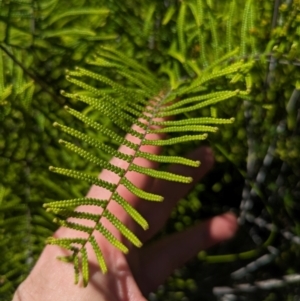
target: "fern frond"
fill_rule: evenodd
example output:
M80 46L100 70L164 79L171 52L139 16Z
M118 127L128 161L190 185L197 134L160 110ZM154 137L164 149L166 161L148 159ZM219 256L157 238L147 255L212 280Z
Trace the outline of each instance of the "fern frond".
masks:
M72 248L72 244L80 245L84 245L86 242L86 240L82 238L61 238L57 239L57 238L50 237L47 239L47 243L53 245L65 246L69 248Z
M76 100L78 100L90 105L97 110L101 112L111 119L113 122L123 130L128 133L133 133L133 130L128 126L124 122L124 120L128 121L132 123L134 122L140 127L145 129L147 127L144 123L137 121L131 116L126 112L120 110L118 106L113 106L113 104L108 103L106 100L98 99L86 96L79 95L66 93L62 90L62 94L66 97L72 98Z
M183 125L200 124L230 124L234 122L234 118L226 119L222 118L206 117L201 117L197 118L191 118L184 120L164 121L154 122L155 125L166 126L179 126Z
M213 98L209 100L202 102L199 103L195 105L189 106L191 107L186 107L179 109L164 111L157 116L161 117L172 116L187 112L194 111L207 106L218 103L219 102L233 97L238 95L241 92L238 90L235 91L225 92L220 93L221 96Z
M149 153L139 151L136 153L136 157L141 157L149 160L150 161L158 162L163 163L167 163L180 164L189 166L193 167L197 167L201 164L200 163L199 161L195 161L185 158L177 156L169 156L157 155Z
M179 137L162 140L145 140L143 141L143 145L164 146L171 145L192 141L199 141L204 140L206 139L208 135L206 134L202 134L204 135L186 135Z
M129 250L128 249L123 243L122 243L114 236L101 224L97 224L95 227L95 229L99 231L111 244L124 253L127 254Z
M209 93L202 95L197 96L185 99L181 99L180 102L175 103L165 107L161 110L165 111L169 111L172 110L176 108L185 106L188 104L195 102L199 102L204 100L217 98L217 99L221 98L222 101L224 96L225 98L226 96L231 97L231 95L232 91L220 91L222 92L217 92Z
M88 257L87 253L86 248L81 248L80 252L81 254L81 267L83 279L83 283L84 287L86 287L88 283L89 279L89 266Z
M107 201L105 200L96 199L92 198L78 198L76 199L71 199L58 201L45 203L44 206L46 208L50 210L58 208L73 208L82 205L99 206L103 208L107 206Z
M151 129L150 133L159 133L182 132L215 132L219 129L217 127L207 126L199 125L201 126L195 125L181 125L181 127L179 129L178 126L176 126L171 127L171 126L160 129L152 130Z
M130 110L128 111L128 107L114 99L113 98L106 95L101 98L95 98L82 95L67 93L65 91L61 91L61 94L64 96L72 99L81 101L104 113L104 114L109 115L110 118L115 118L120 117L123 119L130 121L131 123L136 121L134 117L130 116L126 111L132 113ZM139 127L144 127L145 125L146 124L138 123Z
M129 90L121 85L112 80L107 77L104 76L90 71L79 67L76 67L75 71L69 71L69 76L76 76L80 77L82 76L86 76L108 85L109 86L110 86L114 89L119 93L123 95L123 94L128 92ZM133 92L131 95L132 96L136 96Z
M96 256L99 265L104 275L107 271L107 267L105 263L105 261L100 248L96 241L95 237L93 235L89 237L89 241L91 244Z
M73 222L66 221L55 217L54 222L57 224L63 227L64 227L76 230L76 231L80 231L88 234L91 235L91 233L95 230L93 229L95 228L86 226ZM78 251L77 247L75 251Z
M79 257L75 256L76 257L72 257L74 266L75 282L74 280L75 284L78 284L79 280L80 273L79 262Z
M129 171L133 171L146 175L159 179L163 179L165 180L183 183L190 183L192 182L192 178L178 175L171 173L163 171L159 171L148 168L142 167L132 163L129 168Z
M113 140L117 143L123 144L135 150L137 146L133 143L127 141L123 138L111 130L96 122L77 111L66 106L65 109L71 114L81 120L88 125L93 128L107 136ZM135 134L138 138L140 135L140 133L136 132L135 131Z
M62 131L70 135L83 141L92 146L97 148L110 155L114 157L116 157L129 162L132 158L132 157L128 155L118 151L107 145L98 141L92 137L76 130L60 124L56 122L53 125L58 128Z
M159 202L163 201L163 197L159 195L151 193L146 192L141 189L140 189L133 184L125 177L123 177L120 183L123 185L131 192L135 195L142 199L150 201L154 201Z
M99 220L101 215L83 212L76 211L64 209L58 208L51 208L51 210L52 212L65 218L73 217L76 218L80 219L89 220L96 222Z
M115 192L112 197L113 200L117 202L120 206L122 206L125 211L144 229L145 230L149 228L149 226L147 222L135 208L133 207L123 198L116 192Z
M97 230L114 246L124 253L128 253L128 247L113 235L102 223L103 218L109 221L129 242L138 247L142 245L138 237L120 220L108 209L109 202L116 202L138 224L145 230L149 227L148 223L132 205L117 192L119 187L123 186L132 194L143 200L155 202L163 202L164 196L152 193L138 187L128 179L127 172L133 172L166 181L174 181L180 183L191 183L193 178L162 170L145 167L135 163L135 158L144 158L150 161L166 164L172 163L198 167L200 162L176 156L153 154L142 151L142 146L165 146L206 139L208 134L218 131L216 125L233 123L234 119L228 119L193 115L202 109L241 95L246 96L250 91L247 83L247 91L238 89L209 92L208 88L221 78L229 83L233 80L236 74L240 74L243 82L247 72L252 66L252 62L236 61L223 68L222 63L235 54L237 49L224 58L220 58L212 70L201 72L199 66L196 79L190 80L180 80L179 73L177 83L168 83L164 80L159 81L147 70L131 59L127 59L117 51L109 48L102 48L99 53L99 57L105 60L105 68L109 67L115 69L116 78L123 78L120 82L103 75L81 68L68 72L68 80L84 90L74 93L61 92L65 97L88 104L90 110L94 110L96 116L103 116L110 121L109 126L99 118L96 122L92 117L66 106L67 111L103 137L117 145L129 147L131 155L125 154L106 143L99 142L96 138L65 126L58 123L53 124L62 131L111 156L126 161L125 168L114 165L73 143L60 139L60 143L83 158L104 170L114 173L118 178L117 182L112 183L95 177L83 172L55 167L49 168L56 173L83 180L108 190L111 194L107 199L99 200L88 198L82 198L49 202L44 205L47 209L58 216L56 222L62 226L86 233L85 242L68 240L56 242L65 245L73 254L73 262L78 261L75 272L76 280L80 262L84 285L88 282L88 270L85 249L86 244L91 244L101 269L106 272L107 268L102 254L93 234ZM75 208L82 205L100 207L100 213L86 213ZM94 226L86 226L67 220L70 218L92 222ZM182 22L178 26L184 24L186 9L186 4L182 4L180 17ZM100 83L102 88L95 88L91 85L85 83L85 80ZM123 137L122 131L134 137L134 143ZM181 52L186 46L186 42L181 40ZM169 120L175 115L181 117L177 120ZM111 60L111 65L107 64L107 59ZM55 239L49 241L55 244ZM152 133L155 138L150 139ZM179 32L179 36L184 34Z
M107 210L105 210L103 214L103 216L107 218L121 233L124 236L137 247L141 247L142 245L141 241L137 238L135 234L131 231L117 218Z
M106 181L99 179L98 178L85 173L68 169L66 169L50 166L49 169L50 171L63 175L77 179L85 180L86 181L91 184L98 185L96 186L102 187L106 189L111 192L115 190L116 187L117 186Z
M113 172L117 174L122 177L125 173L125 170L110 163L104 160L102 160L88 152L79 147L78 147L73 144L63 140L59 140L59 143L63 145L67 148L76 153L90 162L102 168L104 168Z

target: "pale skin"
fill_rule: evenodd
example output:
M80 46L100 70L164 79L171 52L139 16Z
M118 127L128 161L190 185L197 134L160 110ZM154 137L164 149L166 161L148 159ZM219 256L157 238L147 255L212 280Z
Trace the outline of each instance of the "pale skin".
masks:
M126 177L139 187L146 191L162 195L164 199L163 203L158 203L141 200L122 187L117 190L133 206L142 214L149 224L149 229L145 231L129 217L127 213L116 203L111 202L108 209L124 223L128 228L132 230L143 243L142 248L137 248L127 241L107 220L103 219L103 224L107 228L129 248L129 253L125 255L113 246L99 233L95 234L107 264L108 271L105 275L100 271L97 261L91 246L87 247L88 251L90 271L90 280L88 286L83 289L82 280L78 285L74 285L74 270L72 264L64 263L56 259L57 256L68 255L66 251L57 246L46 246L32 271L16 292L13 301L51 301L88 301L92 300L103 301L146 301L147 295L165 281L175 268L179 267L197 254L200 250L204 250L233 237L237 229L237 221L235 215L228 213L214 217L202 222L183 232L180 232L151 243L147 243L164 225L176 203L213 167L214 162L213 153L209 147L201 147L186 156L202 162L199 168L189 167L179 165L169 167L174 172L182 175L193 176L193 184L181 184L158 180L132 172L127 172ZM87 196L102 199L109 196L106 190L97 186L92 186ZM53 236L58 237L76 237L80 234L69 228L59 228ZM105 170L99 175L100 179L117 183L119 179L116 175ZM133 162L141 165L155 168L156 164L145 159L139 158ZM158 154L160 149L154 146L142 146L140 150ZM111 162L116 165L126 167L126 162L114 157ZM97 213L98 207L82 207L78 209ZM123 145L119 150L125 153L132 151ZM135 137L127 136L128 140L137 142ZM155 134L147 136L147 139L156 139Z

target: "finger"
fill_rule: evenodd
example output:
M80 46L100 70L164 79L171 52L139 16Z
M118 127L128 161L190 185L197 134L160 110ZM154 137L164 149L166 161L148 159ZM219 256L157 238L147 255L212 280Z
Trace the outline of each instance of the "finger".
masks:
M149 230L143 234L142 240L145 241L149 240L152 236L160 230L168 218L173 208L178 201L187 194L189 190L207 174L211 169L214 163L214 158L212 150L208 147L200 147L189 154L187 157L194 160L199 160L201 163L200 167L196 168L179 165L174 165L170 167L170 171L181 175L193 177L193 182L189 184L183 184L162 180L154 180L151 192L161 195L165 198L162 203L141 202L137 204L137 210L145 217L149 224Z
M185 231L172 235L150 245L141 250L140 261L143 265L141 282L138 278L136 278L144 294L148 293L154 289L166 279L174 270L174 269L183 265L187 261L193 257L200 251L208 248L216 244L233 237L238 227L236 217L232 214L228 213L223 215L214 217Z

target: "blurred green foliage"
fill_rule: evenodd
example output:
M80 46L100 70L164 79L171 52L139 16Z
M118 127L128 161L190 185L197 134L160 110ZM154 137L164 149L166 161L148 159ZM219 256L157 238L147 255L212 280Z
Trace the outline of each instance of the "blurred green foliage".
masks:
M65 78L65 71L76 66L86 67L102 45L108 45L124 52L160 76L169 78L174 87L179 79L193 77L214 64L222 56L239 47L234 59L255 59L255 64L247 80L251 89L251 96L232 100L202 111L203 116L234 117L235 123L222 127L218 133L210 135L208 141L215 151L216 166L213 172L174 208L169 221L160 235L181 231L204 218L229 210L235 211L240 217L240 231L234 240L206 252L200 252L198 257L174 273L165 284L149 296L149 300L295 300L300 299L299 282L284 280L286 275L298 275L300 268L300 206L299 141L300 121L299 109L300 47L300 1L254 0L181 0L124 1L62 0L0 0L0 300L9 300L17 286L28 274L44 246L44 241L55 229L51 215L42 209L42 204L49 200L83 196L88 188L85 183L67 180L48 171L48 165L60 166L97 173L94 167L85 164L76 154L68 152L59 146L58 139L65 136L51 125L56 121L80 130L85 127L61 109L68 102L60 94L59 90L77 91ZM264 288L258 284L273 278L282 279L281 284ZM184 153L196 145L192 144L184 149L178 145L168 152ZM67 100L78 109L90 113L83 106L72 100ZM220 80L212 88L216 91L226 84ZM247 291L238 285L245 283L254 288ZM109 74L109 70L94 66L100 73ZM233 84L238 85L244 75L240 74ZM225 286L229 289L224 294L219 288Z

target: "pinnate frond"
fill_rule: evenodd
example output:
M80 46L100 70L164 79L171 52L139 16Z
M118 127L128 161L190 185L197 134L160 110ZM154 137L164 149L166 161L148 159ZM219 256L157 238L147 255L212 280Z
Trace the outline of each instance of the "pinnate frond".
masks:
M118 190L122 187L132 194L145 201L162 202L165 196L146 191L130 181L126 174L131 172L161 180L188 184L194 180L190 177L184 176L164 170L150 168L137 164L135 159L140 158L163 164L180 164L197 168L201 162L178 156L163 154L153 154L143 150L143 146L153 146L164 147L181 143L205 140L209 134L217 131L217 125L230 124L235 119L201 115L201 109L234 98L245 97L250 93L249 84L242 87L224 90L219 89L213 92L208 88L220 79L234 85L234 78L238 73L245 81L245 75L252 66L252 62L235 61L230 64L222 65L231 55L219 59L214 68L198 73L197 78L178 81L176 85L170 83L163 78L159 80L145 68L115 49L101 48L98 55L90 65L112 69L115 75L110 78L94 71L78 68L74 71L68 71L67 79L80 89L75 93L61 92L64 96L76 101L82 102L89 106L92 112L97 112L95 116L105 116L111 123L102 122L102 117L95 120L88 114L66 107L67 111L97 133L95 136L81 132L58 123L53 124L60 130L77 139L76 143L60 140L60 144L101 169L109 171L115 175L114 180L105 180L84 172L56 167L50 167L51 171L69 177L79 179L106 189L109 196L103 199L98 199L85 197L74 199L48 202L44 206L58 217L55 220L58 224L84 233L84 238L49 238L48 243L58 245L70 251L72 255L66 257L74 264L75 280L77 284L81 273L84 285L88 284L89 274L88 255L86 247L90 244L95 253L99 265L104 274L107 270L104 257L96 239L95 233L99 232L114 246L124 253L128 253L130 247L105 227L104 218L108 221L134 246L141 247L143 242L107 207L111 203L116 203L138 224L146 230L149 226L145 219ZM117 166L85 149L86 144L124 163ZM178 36L182 52L186 46L184 36L181 31L185 21L183 14L187 7L183 2L181 8ZM96 211L85 212L85 208L94 206ZM98 82L97 89L86 82ZM123 152L124 145L130 150L130 155ZM201 10L196 17L201 24ZM199 7L192 7L195 15ZM106 137L101 142L97 136ZM78 140L83 142L84 146L78 145ZM178 116L176 120L171 117Z

